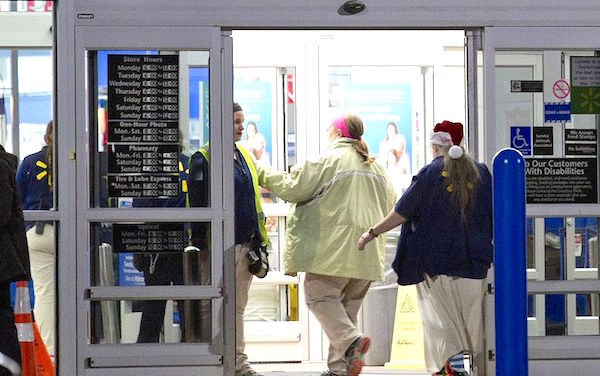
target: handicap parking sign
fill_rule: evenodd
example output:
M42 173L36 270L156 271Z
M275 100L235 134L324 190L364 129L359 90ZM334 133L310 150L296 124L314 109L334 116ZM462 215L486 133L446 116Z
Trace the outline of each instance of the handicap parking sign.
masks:
M524 156L528 156L532 155L531 134L531 127L525 126L515 126L510 128L510 139L511 147L520 151Z

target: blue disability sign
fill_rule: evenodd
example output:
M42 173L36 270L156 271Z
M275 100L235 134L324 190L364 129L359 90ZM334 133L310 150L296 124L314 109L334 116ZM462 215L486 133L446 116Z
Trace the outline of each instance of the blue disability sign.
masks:
M532 155L531 134L531 127L525 126L515 126L510 128L510 139L511 147L518 150L525 156Z

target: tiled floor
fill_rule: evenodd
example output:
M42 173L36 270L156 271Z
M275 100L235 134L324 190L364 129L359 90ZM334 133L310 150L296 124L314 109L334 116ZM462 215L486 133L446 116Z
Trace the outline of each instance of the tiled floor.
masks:
M256 363L252 365L256 371L261 373L265 376L320 376L323 371L327 368L326 363L282 363L256 364ZM373 367L365 366L361 374L363 376L386 375L419 376L430 375L424 370L419 371L401 370L392 370L381 367Z

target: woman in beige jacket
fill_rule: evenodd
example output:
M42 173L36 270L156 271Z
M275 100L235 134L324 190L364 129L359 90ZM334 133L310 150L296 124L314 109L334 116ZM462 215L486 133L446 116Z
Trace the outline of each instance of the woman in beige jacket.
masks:
M322 376L358 375L364 363L363 357L370 345L370 338L357 329L357 313L372 281L383 279L385 242L383 236L372 243L363 251L358 250L356 240L362 233L362 229L383 216L394 206L395 194L383 168L369 155L366 143L362 140L363 128L362 120L357 115L347 114L334 119L328 131L330 145L318 160L294 167L289 173L257 167L260 185L281 198L292 203L287 222L287 236L284 257L284 270L287 275L306 271L304 288L308 306L320 322L330 341L327 370Z

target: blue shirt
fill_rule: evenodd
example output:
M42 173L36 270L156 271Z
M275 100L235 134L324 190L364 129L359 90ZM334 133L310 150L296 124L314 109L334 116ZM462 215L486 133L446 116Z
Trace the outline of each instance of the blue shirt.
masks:
M52 166L48 166L46 155L47 147L44 147L41 151L25 157L17 169L16 179L22 204L24 210L50 210L53 206L53 197L49 182ZM26 222L26 230L30 229L35 224L32 222Z
M235 243L240 244L248 242L253 235L259 236L258 223L255 202L255 194L250 170L241 153L236 146L235 150L234 169L234 198L235 220ZM209 207L209 193L209 163L205 159L201 152L197 152L190 158L188 183L189 189L189 201L191 207ZM192 224L192 243L201 249L206 246L206 237L207 232L204 226L199 226Z
M240 244L248 242L253 235L258 236L258 222L255 201L255 194L252 180L252 176L248 166L242 154L236 147L235 152L236 156L234 160L234 175L235 209L235 243Z
M475 202L471 203L465 224L461 219L460 209L450 203L450 195L447 191L442 173L444 166L443 157L438 157L416 175L408 189L396 204L394 211L408 220L402 227L396 255L392 266L398 277L398 283L402 285L414 284L423 281L423 274L427 273L431 277L441 274L466 278L481 279L486 277L488 269L493 259L492 236L492 213L491 176L485 165L476 163L481 178L475 192Z

